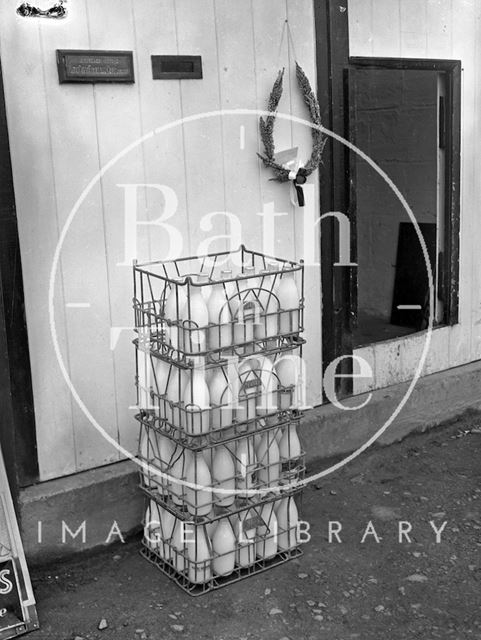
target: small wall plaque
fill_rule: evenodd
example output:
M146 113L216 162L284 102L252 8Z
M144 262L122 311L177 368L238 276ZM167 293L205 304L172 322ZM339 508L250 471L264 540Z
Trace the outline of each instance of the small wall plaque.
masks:
M152 65L153 79L202 79L202 65L201 56L185 55L151 55Z
M133 55L131 51L109 51L87 50L57 50L57 64L60 83L134 83Z

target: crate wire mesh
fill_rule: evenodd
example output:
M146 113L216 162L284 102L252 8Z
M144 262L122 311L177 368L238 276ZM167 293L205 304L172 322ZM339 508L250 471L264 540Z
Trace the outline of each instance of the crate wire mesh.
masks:
M187 448L171 439L156 428L142 422L138 458L145 463L140 472L140 487L152 498L162 503L173 512L187 512L194 518L203 518L209 521L220 519L227 509L232 513L242 509L247 498L253 503L262 501L271 494L286 495L296 491L305 474L305 456L301 448L297 432L299 416L280 427L270 428L258 433L236 438L226 442L195 450Z
M301 555L299 548L299 527L298 509L293 496L272 500L261 505L248 504L240 513L226 515L217 522L199 522L177 517L165 510L163 506L152 500L148 502L144 522L143 555L191 595L199 595L247 577Z
M140 485L148 501L144 525L143 555L192 595L201 594L279 564L300 554L294 524L299 520L294 496L299 495L306 469L297 431L305 401L305 375L302 358L304 265L240 248L238 252L134 265L134 306L136 337L136 377L140 430L138 458L141 462ZM185 541L180 528L189 521L193 538ZM233 533L237 526L240 540Z
M236 357L225 364L206 365L202 362L189 368L179 368L174 364L154 355L146 348L136 349L138 402L142 416L151 412L157 423L179 440L188 444L213 442L260 429L266 424L271 427L283 420L285 416L305 406L305 373L300 348L296 347L288 352L277 353L273 356L250 356L240 360Z
M150 337L153 351L176 363L185 363L189 358L203 356L212 361L220 360L230 354L239 355L275 352L298 344L303 327L304 289L303 264L265 256L242 247L237 253L220 253L198 258L186 258L163 262L153 262L134 266L134 294L135 326L137 330ZM209 308L201 304L210 301Z

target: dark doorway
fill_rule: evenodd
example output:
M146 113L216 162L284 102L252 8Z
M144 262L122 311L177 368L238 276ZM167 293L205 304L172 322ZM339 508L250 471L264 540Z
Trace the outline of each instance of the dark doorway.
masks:
M436 240L437 232L442 233L444 217L438 210L439 193L444 189L444 177L438 175L438 74L434 71L428 72L412 70L360 69L355 76L353 101L356 145L383 169L406 198L418 222L423 224L424 238L429 244L432 269L435 273ZM429 296L427 273L420 244L412 224L402 204L380 175L361 158L356 157L357 246L358 276L358 320L354 335L354 345L359 346L405 335L426 328L425 318L429 311L425 306Z
M393 182L407 201L419 226L433 275L434 295L434 325L453 324L457 319L457 297L458 263L452 258L458 254L459 204L459 63L454 61L371 59L350 59L347 91L349 107L348 138L383 170ZM355 207L351 207L356 229L357 276L354 313L357 321L353 325L353 348L407 335L427 328L430 311L428 271L424 253L413 223L399 199L378 172L357 154L351 153L349 167Z

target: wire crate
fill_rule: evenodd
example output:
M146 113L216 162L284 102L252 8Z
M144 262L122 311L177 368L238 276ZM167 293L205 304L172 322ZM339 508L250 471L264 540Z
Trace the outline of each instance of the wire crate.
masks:
M155 262L134 265L134 304L135 326L144 341L148 341L152 351L176 363L184 363L201 356L210 361L222 360L230 355L237 355L274 353L301 343L300 335L303 329L304 289L304 264L272 257L241 247L238 252L227 252L192 258L183 258L171 261Z
M213 443L274 425L297 413L306 405L305 390L305 371L300 348L294 348L287 352L279 352L271 356L251 356L241 359L233 357L226 363L206 364L202 362L194 366L184 368L154 355L147 349L136 348L137 369L136 380L138 395L138 405L143 416L152 415L159 426L181 442L195 446Z
M269 428L257 433L239 437L211 446L195 449L188 448L171 439L159 429L141 422L138 458L144 463L140 472L140 481L143 491L175 513L187 513L195 519L202 518L212 521L221 518L227 510L231 513L241 510L247 500L262 502L276 495L286 495L296 491L305 475L305 455L302 450L297 431L299 422L298 417L277 427Z
M174 516L155 501L148 502L143 523L144 529L142 555L191 595L201 595L263 571L301 555L298 510L294 497L285 497L260 505L249 505L237 514L226 516L215 522L192 521Z
M295 498L300 495L305 473L305 458L297 433L305 401L306 377L302 358L304 297L304 264L267 256L241 247L238 251L134 265L134 296L136 373L139 437L140 487L148 499L142 554L193 596L210 591L296 557L300 552L294 524L299 520ZM179 529L187 522L192 528L193 540L179 540ZM236 525L247 541L233 534Z

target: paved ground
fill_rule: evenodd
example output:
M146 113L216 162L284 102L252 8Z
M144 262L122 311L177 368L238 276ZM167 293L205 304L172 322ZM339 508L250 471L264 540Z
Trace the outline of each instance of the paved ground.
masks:
M216 592L196 598L189 597L138 555L138 540L92 556L35 571L33 577L42 629L30 635L31 640L83 639L122 640L167 640L179 638L286 640L308 639L415 640L481 638L481 416L472 415L426 434L410 437L396 446L369 451L359 459L306 491L303 503L303 518L310 522L313 535L301 558ZM398 523L402 520L412 524L411 544L398 542ZM328 542L328 520L342 523L341 542ZM381 540L376 543L373 533L360 542L370 520ZM438 528L447 521L438 545L430 521ZM109 625L103 630L97 629L102 618Z

